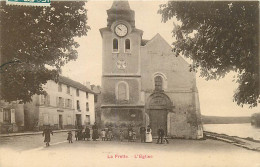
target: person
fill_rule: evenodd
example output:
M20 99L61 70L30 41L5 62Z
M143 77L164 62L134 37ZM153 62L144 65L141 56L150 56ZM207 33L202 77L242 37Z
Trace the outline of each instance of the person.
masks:
M80 131L76 130L75 133L75 139L77 142L78 138L78 132Z
M68 139L69 143L73 143L72 140L72 132L70 130L68 133L67 141Z
M52 130L48 127L46 127L43 132L42 134L45 138L44 137L44 142L46 142L46 147L50 146L50 143L49 145L50 142L50 138L51 140L50 135L50 134L54 135L53 134Z
M105 130L105 140L108 141L108 133L109 129L107 127L103 130Z
M146 131L146 138L145 142L148 143L152 143L152 130L150 126L151 125L148 125Z
M111 141L113 137L112 128L113 127L109 126L108 131L108 136L107 134L108 140L110 140Z
M85 136L87 140L88 142L90 138L90 130L88 126L85 128Z
M78 132L77 137L78 135L78 140L82 140L83 139L83 135L82 130L81 128Z
M97 141L98 137L99 139L98 132L98 127L96 121L92 127L93 131L93 133L92 137L93 141Z
M86 137L85 133L86 135L85 131L85 130L86 129L82 128L82 137L85 142Z
M140 126L140 132L141 142L145 142L146 129L143 125L141 128Z
M120 141L122 142L124 138L124 134L123 130L120 130L119 134L120 136Z
M132 141L132 129L133 131L131 123L128 127L128 142L131 141Z
M101 134L102 141L105 141L106 137L106 133L105 129L102 129Z
M132 132L132 139L134 143L136 140L136 133L134 129Z
M132 141L133 137L132 139L133 135L132 130L129 130L128 133L128 142Z
M162 144L164 137L165 133L164 135L164 128L163 130L162 126L160 126L157 132L158 136L157 144L159 144L160 139L161 140L161 144Z

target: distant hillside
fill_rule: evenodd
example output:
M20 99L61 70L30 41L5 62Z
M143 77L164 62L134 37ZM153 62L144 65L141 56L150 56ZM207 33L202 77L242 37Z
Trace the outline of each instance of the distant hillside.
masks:
M251 121L250 117L228 117L212 116L206 116L202 115L202 120L204 124L228 124L243 123L250 123Z

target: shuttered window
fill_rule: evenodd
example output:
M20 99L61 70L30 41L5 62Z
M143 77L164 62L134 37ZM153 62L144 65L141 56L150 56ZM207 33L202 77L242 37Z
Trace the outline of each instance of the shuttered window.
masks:
M89 111L89 104L90 103L86 102L86 111Z
M80 103L78 99L77 102L77 110L80 110Z
M11 110L9 109L3 109L3 121L6 123L11 123Z

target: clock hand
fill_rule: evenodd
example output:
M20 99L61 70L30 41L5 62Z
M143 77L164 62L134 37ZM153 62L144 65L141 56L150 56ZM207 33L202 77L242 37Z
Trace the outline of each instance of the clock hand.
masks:
M117 28L121 31L123 30L118 27Z

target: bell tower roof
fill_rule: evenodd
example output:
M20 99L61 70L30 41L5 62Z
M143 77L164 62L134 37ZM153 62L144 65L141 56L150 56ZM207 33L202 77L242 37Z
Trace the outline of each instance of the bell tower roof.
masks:
M107 16L108 14L107 22L107 26L110 27L114 21L121 20L127 21L134 29L135 25L135 12L132 10L131 9L128 1L116 0L114 0L112 5L110 9L107 10Z
M118 10L131 10L130 7L129 2L127 1L113 1L113 3L110 9L111 11L111 9Z

